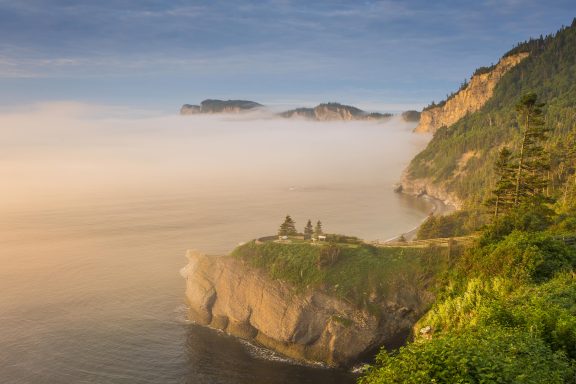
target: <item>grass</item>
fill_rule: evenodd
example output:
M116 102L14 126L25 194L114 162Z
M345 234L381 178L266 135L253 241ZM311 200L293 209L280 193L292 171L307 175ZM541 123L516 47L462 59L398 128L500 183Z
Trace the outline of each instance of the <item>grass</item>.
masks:
M396 290L408 285L418 288L423 288L430 283L435 276L447 268L450 257L450 249L437 247L419 248L379 248L365 244L351 246L346 244L339 244L280 243L270 242L262 243L250 242L236 248L231 255L243 260L254 267L262 269L272 278L288 282L301 292L311 288L318 288L343 299L367 307L376 300L382 299L392 289Z

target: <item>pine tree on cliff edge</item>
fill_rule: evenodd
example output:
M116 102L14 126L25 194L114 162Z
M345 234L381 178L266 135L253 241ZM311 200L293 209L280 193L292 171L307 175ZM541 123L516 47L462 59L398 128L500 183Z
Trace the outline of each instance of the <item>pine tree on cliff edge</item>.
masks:
M310 239L314 232L313 226L310 219L308 221L304 229L304 233L305 237L306 238Z
M295 226L295 222L293 220L290 216L291 215L287 215L284 222L281 225L279 229L278 234L280 236L292 236L297 235L297 231Z
M316 227L315 227L314 231L314 235L317 237L324 234L321 221L317 221Z

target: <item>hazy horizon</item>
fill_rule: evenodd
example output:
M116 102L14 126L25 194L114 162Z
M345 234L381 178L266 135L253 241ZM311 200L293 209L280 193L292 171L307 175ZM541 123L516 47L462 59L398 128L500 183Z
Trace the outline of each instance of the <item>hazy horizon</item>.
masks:
M327 101L336 101L378 111L397 111L421 108L434 100L438 101L457 88L476 68L494 63L518 42L555 32L563 25L569 25L575 15L573 1L555 0L544 3L533 0L479 1L474 3L453 1L428 2L420 0L403 1L371 0L362 2L281 0L218 2L181 0L169 2L127 0L123 1L75 2L60 0L7 1L0 1L0 79L4 89L0 94L0 105L15 107L32 103L62 100L157 110L168 113L185 103L196 103L206 98L254 100L267 105L313 105Z

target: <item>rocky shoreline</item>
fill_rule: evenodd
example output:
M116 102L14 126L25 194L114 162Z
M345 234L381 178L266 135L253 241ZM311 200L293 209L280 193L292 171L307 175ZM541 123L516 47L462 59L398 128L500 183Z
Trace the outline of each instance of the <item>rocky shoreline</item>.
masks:
M285 282L272 279L259 269L254 268L231 256L208 256L196 251L189 251L187 255L189 262L180 272L186 280L186 299L189 306L189 319L197 324L214 328L274 351L300 362L309 363L321 363L331 367L350 367L364 357L371 354L383 345L396 341L400 335L407 335L413 325L428 307L433 297L428 291L412 287L407 287L386 295L376 311L324 293L321 289L308 289L302 292Z

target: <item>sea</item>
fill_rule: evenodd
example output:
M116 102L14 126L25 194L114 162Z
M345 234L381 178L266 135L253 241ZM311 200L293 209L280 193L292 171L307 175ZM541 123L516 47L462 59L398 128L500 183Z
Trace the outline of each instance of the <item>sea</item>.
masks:
M241 242L275 233L286 215L291 215L298 227L321 220L326 232L354 235L369 241L385 240L416 227L432 209L428 202L392 192L409 160L425 146L429 138L411 133L415 125L396 119L385 122L337 122L325 123L278 119L266 114L231 116L175 116L123 108L72 103L54 103L0 112L0 353L0 383L16 384L109 383L183 383L208 384L353 383L357 377L349 371L300 364L225 334L190 323L186 318L185 285L179 271L186 264L185 251L193 248L212 255L226 254Z

